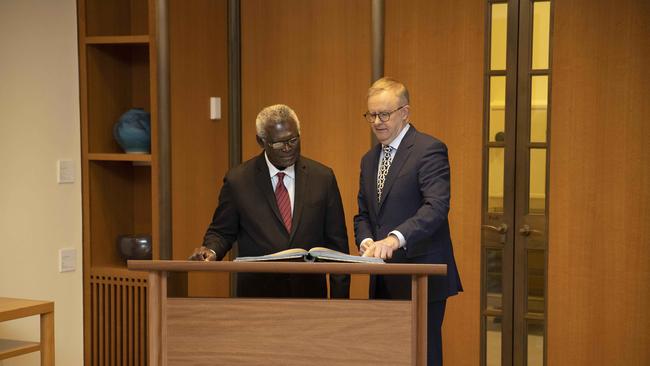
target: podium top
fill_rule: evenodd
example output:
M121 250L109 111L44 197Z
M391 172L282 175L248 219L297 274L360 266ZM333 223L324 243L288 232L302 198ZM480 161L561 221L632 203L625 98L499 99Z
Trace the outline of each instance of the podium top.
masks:
M128 270L153 271L188 272L202 271L213 272L253 272L276 273L323 273L346 274L371 274L394 275L435 275L444 276L447 272L447 264L411 264L391 263L377 264L355 263L325 262L292 262L268 261L264 262L198 261L158 260L128 260Z

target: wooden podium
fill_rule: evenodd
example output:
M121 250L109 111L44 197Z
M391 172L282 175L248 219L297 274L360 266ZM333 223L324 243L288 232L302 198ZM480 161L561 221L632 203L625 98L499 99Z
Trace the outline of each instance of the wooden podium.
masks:
M194 365L389 365L426 365L427 275L446 275L447 265L406 264L374 264L313 262L243 262L137 261L128 261L128 269L149 271L149 362L151 366ZM412 297L411 301L395 300L297 299L245 298L167 298L167 272L193 272L195 271L291 273L377 274L412 275Z

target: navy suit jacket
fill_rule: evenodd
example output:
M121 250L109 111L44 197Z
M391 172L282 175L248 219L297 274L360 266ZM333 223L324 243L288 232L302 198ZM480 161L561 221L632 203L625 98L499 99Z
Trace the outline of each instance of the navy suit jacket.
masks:
M362 157L358 203L359 210L354 219L355 236L358 247L364 238L383 239L395 229L404 235L406 246L395 251L392 258L387 262L447 264L447 276L429 276L429 301L442 300L463 290L454 258L448 220L450 197L450 171L447 149L444 143L428 135L418 132L412 124L401 142L392 162L384 184L381 201L377 203L377 177L379 160L381 152L381 144L378 144ZM402 281L385 281L392 298L411 298L410 279L402 277ZM374 297L376 278L371 278L370 295Z
M331 169L315 161L301 156L295 164L295 177L294 206L291 232L286 231L277 203L264 153L227 172L220 194L218 205L205 235L203 245L215 251L220 261L237 241L240 256L261 256L292 248L310 249L315 246L323 246L345 253L349 253L344 213L339 190L335 176ZM324 274L265 274L239 273L237 279L237 296L260 297L326 297L328 292ZM330 280L332 298L345 298L349 297L349 275L331 275Z

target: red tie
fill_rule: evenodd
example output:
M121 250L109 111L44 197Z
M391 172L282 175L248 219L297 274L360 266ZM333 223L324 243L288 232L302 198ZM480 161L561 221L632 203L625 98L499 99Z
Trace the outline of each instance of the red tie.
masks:
M275 191L276 201L283 220L285 226L288 232L291 232L292 219L291 206L290 198L287 190L283 182L283 178L285 175L285 173L281 172L277 173L278 181Z

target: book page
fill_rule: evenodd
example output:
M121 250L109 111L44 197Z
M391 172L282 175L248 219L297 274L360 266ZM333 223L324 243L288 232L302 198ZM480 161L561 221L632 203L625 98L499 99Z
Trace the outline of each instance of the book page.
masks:
M266 255L260 256L238 257L233 260L239 262L269 261L278 260L284 260L304 258L307 253L307 251L301 248L293 248Z
M379 258L368 257L364 257L346 254L338 251L323 247L315 247L310 249L306 258L307 260L314 261L333 261L353 263L385 263L383 259Z

